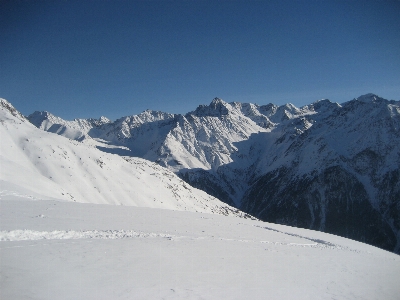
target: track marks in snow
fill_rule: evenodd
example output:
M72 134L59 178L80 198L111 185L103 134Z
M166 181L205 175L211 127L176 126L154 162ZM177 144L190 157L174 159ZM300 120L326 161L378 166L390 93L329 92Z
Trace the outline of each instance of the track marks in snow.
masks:
M320 244L333 247L336 247L336 245L326 241L320 239L316 239L303 236L296 234L280 231L272 228L260 226L255 226L257 227L273 231L287 235L304 239L314 242L315 243L311 245L318 244ZM297 244L295 243L290 243L293 244Z
M268 227L264 226L254 225L253 226L282 234L307 240L308 241L313 242L311 243L292 243L272 242L264 241L264 243L272 243L276 245L300 246L306 246L318 248L327 248L341 250L346 250L351 251L358 252L357 250L353 250L347 247L342 246L320 239L316 238L312 238L296 234L278 230L273 228Z
M256 226L257 227L277 232L282 234L305 239L313 243L276 242L263 240L226 238L219 236L184 236L165 233L150 233L134 231L135 230L81 230L83 231L69 230L39 231L31 230L22 230L0 231L0 241L24 241L47 240L60 240L93 239L107 239L111 240L122 239L145 238L160 238L173 241L186 240L216 240L228 242L251 243L256 243L269 244L283 246L291 246L312 247L338 249L345 249L342 247L323 240L310 238L290 233L284 232L274 229L268 227Z
M17 198L24 198L32 200L39 200L39 199L33 196L25 194L20 193L15 191L1 190L0 193L0 200L4 198L14 197Z
M11 231L0 231L0 241L13 241L36 240L41 240L46 239L50 240L57 239L114 239L137 238L158 238L156 237L171 239L175 236L172 235L159 233L148 233L138 232L131 230L89 230L85 231L65 230L44 231L24 230L13 230Z

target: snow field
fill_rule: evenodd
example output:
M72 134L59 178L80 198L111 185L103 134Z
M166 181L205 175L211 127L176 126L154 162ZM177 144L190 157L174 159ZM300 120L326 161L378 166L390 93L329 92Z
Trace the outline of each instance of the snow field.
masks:
M176 211L161 209L51 201L1 200L0 249L2 257L1 266L0 299L397 299L400 292L397 277L400 266L400 256L357 242L324 233L266 223L260 221L202 213Z

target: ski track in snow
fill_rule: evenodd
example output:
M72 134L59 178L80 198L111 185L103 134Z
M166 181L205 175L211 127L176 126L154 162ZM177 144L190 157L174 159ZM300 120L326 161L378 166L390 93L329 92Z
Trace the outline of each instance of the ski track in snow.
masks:
M7 197L8 196L12 196L18 198L24 198L34 200L40 200L40 199L35 197L31 195L24 194L13 191L3 190L1 190L0 193L0 200Z
M302 243L290 243L274 242L260 241L263 243L272 243L276 245L298 246L303 246L303 247L307 246L317 248L328 248L332 249L349 251L359 253L361 252L358 250L352 249L346 246L339 245L320 239L316 238L312 238L297 234L287 232L264 226L254 225L251 226L267 230L272 231L286 235L303 239L313 242L313 243L304 244Z
M87 239L107 239L111 240L120 239L143 238L163 238L173 241L185 239L190 240L202 240L209 239L225 241L248 243L260 243L277 245L290 246L312 247L319 248L327 248L343 250L346 248L318 239L314 239L273 229L268 227L256 226L257 227L278 232L283 234L308 240L313 243L301 243L279 242L274 242L262 240L258 240L235 239L211 236L202 236L198 237L186 236L180 236L162 233L151 233L139 232L131 230L85 230L81 231L71 230L60 230L48 231L22 230L0 231L0 241L26 241L49 240L64 240Z
M158 233L148 233L138 232L131 230L89 230L85 231L65 230L44 231L24 230L13 230L9 231L0 231L0 241L13 241L36 240L41 240L45 239L49 240L60 239L113 239L136 238L153 238L158 237L171 239L175 236L171 235Z
M314 244L321 244L333 247L336 247L336 245L326 241L320 239L316 239L310 238L296 234L294 234L277 230L272 228L263 226L253 225L253 226L264 229L273 231L287 235L297 237L308 240L314 242L316 243ZM295 244L293 243L292 243L290 244Z

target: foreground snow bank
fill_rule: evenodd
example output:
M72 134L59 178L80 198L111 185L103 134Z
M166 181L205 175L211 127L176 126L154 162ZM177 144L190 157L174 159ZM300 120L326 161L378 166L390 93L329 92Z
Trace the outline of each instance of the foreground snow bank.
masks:
M1 256L0 299L398 299L400 288L398 284L398 274L400 270L400 256L361 243L324 233L266 223L254 220L226 217L218 215L160 209L51 201L34 201L21 198L18 200L1 200L0 246Z

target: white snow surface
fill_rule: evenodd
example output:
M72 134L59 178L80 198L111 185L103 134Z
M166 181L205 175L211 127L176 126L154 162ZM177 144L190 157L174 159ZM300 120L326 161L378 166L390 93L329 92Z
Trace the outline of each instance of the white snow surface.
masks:
M398 277L400 269L400 256L368 245L325 233L266 223L260 221L219 215L148 208L42 200L33 201L21 198L12 200L0 200L1 210L0 221L0 299L220 299L397 299L400 292Z

